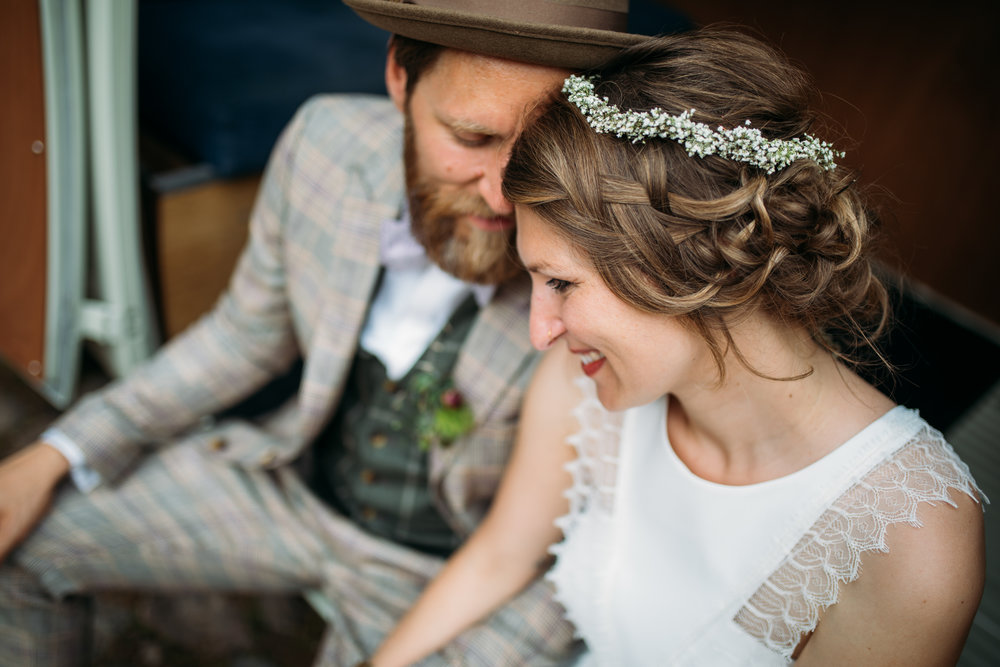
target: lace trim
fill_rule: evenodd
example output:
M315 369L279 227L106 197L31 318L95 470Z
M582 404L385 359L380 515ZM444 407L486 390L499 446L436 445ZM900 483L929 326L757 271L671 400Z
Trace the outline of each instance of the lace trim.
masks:
M572 475L573 485L565 494L571 503L568 514L556 521L566 536L590 503L596 503L601 510L609 514L613 512L622 416L620 413L612 413L605 409L597 397L593 382L586 378L576 378L575 384L584 396L573 412L580 425L580 430L567 438L577 452L577 458L567 464L566 468Z
M577 451L577 458L565 465L572 476L573 484L565 493L570 503L568 513L555 521L564 534L564 540L550 547L549 552L557 557L555 565L545 576L555 587L554 599L566 609L566 618L576 627L576 636L609 636L595 600L601 600L607 568L562 568L563 563L575 558L596 565L606 562L611 557L612 542L610 538L611 522L618 465L618 453L622 414L608 412L598 400L593 382L583 376L574 381L583 396L573 413L580 425L580 430L567 438ZM572 533L578 533L575 540L568 539ZM583 604L571 604L573 599ZM577 576L583 571L587 577Z
M841 585L857 580L862 554L872 551L888 552L885 536L888 526L901 523L920 527L917 511L920 503L944 502L956 506L949 496L950 489L967 494L979 503L989 501L975 483L969 470L939 432L925 425L906 445L898 449L840 497L803 536L780 566L756 591L733 618L737 624L772 650L790 660L802 636L815 629L821 611L837 601Z

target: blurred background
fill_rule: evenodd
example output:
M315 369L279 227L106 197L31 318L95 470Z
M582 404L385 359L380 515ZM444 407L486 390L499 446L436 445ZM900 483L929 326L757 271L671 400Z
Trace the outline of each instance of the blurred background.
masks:
M362 21L337 0L4 0L0 5L0 382L0 456L28 444L77 397L126 372L211 307L224 287L246 236L247 221L268 151L296 108L311 95L328 91L381 94L386 34ZM968 463L987 495L1000 499L1000 263L996 262L1000 233L992 198L1000 141L994 125L1000 114L996 76L1000 30L996 4L977 2L738 2L734 0L632 0L631 30L651 35L719 22L739 23L778 47L815 77L836 143L880 207L885 237L880 257L894 290L897 324L887 346L901 373L883 387L941 429ZM320 618L300 599L205 595L166 596L110 594L99 597L95 665L306 665L323 629ZM1000 660L1000 522L987 510L988 586L961 664L992 665Z

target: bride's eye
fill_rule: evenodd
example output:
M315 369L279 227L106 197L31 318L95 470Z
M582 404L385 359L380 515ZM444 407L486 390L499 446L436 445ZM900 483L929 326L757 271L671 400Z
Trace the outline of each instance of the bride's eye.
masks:
M557 293L562 293L572 285L569 281L553 278L546 281L546 286L548 287Z

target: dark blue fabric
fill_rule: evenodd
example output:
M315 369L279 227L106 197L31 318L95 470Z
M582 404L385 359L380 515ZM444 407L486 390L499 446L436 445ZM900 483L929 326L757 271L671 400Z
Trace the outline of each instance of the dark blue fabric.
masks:
M261 169L279 133L301 103L316 92L329 91L384 93L383 65L388 34L361 20L352 10L336 0L140 0L138 22L138 75L139 111L142 127L192 160L211 164L218 175L229 176Z
M687 31L695 27L693 23L684 13L670 7L662 0L630 0L629 31L637 34L652 35L670 34Z
M138 18L138 99L141 128L192 161L209 164L218 177L234 176L261 170L278 135L302 101L319 92L385 93L383 73L387 33L365 22L339 0L140 0ZM682 14L649 0L632 0L630 30L647 34L679 31L691 26Z

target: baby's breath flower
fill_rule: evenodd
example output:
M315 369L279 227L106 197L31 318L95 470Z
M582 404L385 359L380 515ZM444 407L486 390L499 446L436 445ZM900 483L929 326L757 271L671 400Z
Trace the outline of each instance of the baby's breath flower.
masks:
M744 124L727 130L721 126L714 130L706 124L692 120L695 108L674 116L657 107L645 112L630 110L622 111L605 97L597 97L592 78L572 75L565 80L562 90L581 112L595 131L629 139L634 143L643 143L649 138L671 139L681 144L691 157L714 155L758 167L770 174L782 169L799 159L811 159L827 170L836 169L835 159L844 157L844 151L835 151L831 144L806 134L789 140L767 139L746 120Z

